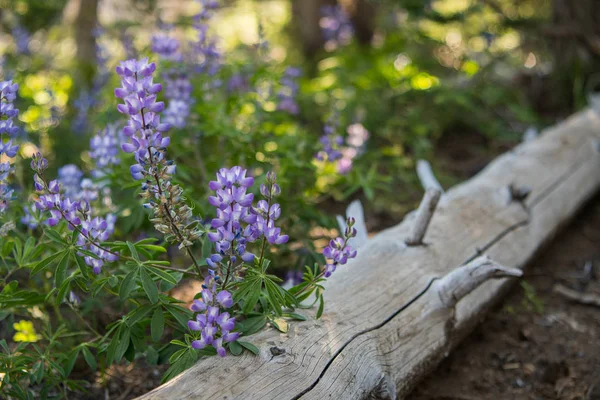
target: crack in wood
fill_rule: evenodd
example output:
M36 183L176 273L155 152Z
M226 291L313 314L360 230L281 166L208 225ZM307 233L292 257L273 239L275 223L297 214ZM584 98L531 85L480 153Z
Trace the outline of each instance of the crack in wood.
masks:
M320 381L327 372L329 368L336 359L344 350L348 346L356 339L370 332L380 329L409 307L428 292L435 281L441 279L441 277L433 277L421 291L390 316L380 323L368 329L363 330L355 334L332 355L315 381L308 387L300 393L292 398L292 400L298 400L317 386ZM562 174L555 180L537 196L532 200L531 204L527 207L527 211L531 211L532 208L539 204L580 169L586 165L585 161L573 164L566 172ZM483 246L477 248L473 255L463 262L460 266L465 265L472 261L491 248L506 236L530 223L530 218L518 222L510 226L498 234L491 240ZM383 375L374 390L376 391L385 380ZM378 395L372 393L370 398L391 398L389 397L372 397ZM389 394L389 391L384 392Z

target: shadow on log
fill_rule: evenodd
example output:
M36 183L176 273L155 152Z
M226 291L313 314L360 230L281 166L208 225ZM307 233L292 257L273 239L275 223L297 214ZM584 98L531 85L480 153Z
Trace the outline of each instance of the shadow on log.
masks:
M600 155L593 144L600 136L600 117L591 111L584 111L497 159L474 178L449 190L441 198L427 230L427 246L405 246L404 239L413 231L414 217L377 235L362 246L357 258L338 270L327 282L325 313L319 321L314 321L314 309L306 322L293 322L287 335L270 328L245 339L260 347L260 355L205 359L173 380L142 397L147 399L323 399L402 398L451 351L454 346L471 331L494 301L499 300L512 282L522 268L533 256L577 211L600 187ZM512 186L531 189L522 201L507 201L507 187ZM274 346L286 350L275 357L269 349Z

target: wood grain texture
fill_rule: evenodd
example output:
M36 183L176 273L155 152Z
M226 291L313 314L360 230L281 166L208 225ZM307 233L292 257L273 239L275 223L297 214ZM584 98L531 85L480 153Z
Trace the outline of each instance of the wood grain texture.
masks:
M407 247L402 241L411 231L414 214L398 225L382 232L362 246L357 258L338 270L327 282L325 313L319 321L292 322L289 333L283 335L271 327L247 339L260 347L260 356L245 354L239 357L213 358L202 360L179 376L142 397L146 399L335 399L392 398L405 396L422 377L434 368L475 325L493 302L499 299L507 288L507 279L488 281L457 303L455 310L444 307L434 289L436 280L484 253L504 266L521 268L600 187L600 155L593 144L600 136L600 118L590 110L577 114L533 140L498 158L476 177L449 190L441 199L427 231L427 246ZM531 194L522 202L512 201L508 188L511 184L531 187ZM284 354L274 358L269 350L273 345L286 350Z

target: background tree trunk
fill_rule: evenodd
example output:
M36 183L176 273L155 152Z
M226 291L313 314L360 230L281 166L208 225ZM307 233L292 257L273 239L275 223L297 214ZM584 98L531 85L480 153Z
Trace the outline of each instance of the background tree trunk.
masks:
M76 55L77 59L83 79L89 86L96 70L96 39L93 33L98 23L98 15L97 13L99 0L78 0L79 5L76 17L74 23L74 29L76 37L77 51Z
M578 88L583 89L581 82L587 81L593 73L598 71L600 64L600 2L596 0L554 0L552 4L552 27L546 32L550 37L550 41L555 67L553 79L559 94L563 95L563 105L568 109L578 105L574 103L574 97Z
M370 45L376 26L376 17L377 9L375 3L370 0L355 0L351 2L350 9L351 20L355 30L355 35L358 42L363 45Z
M301 43L303 53L306 58L311 59L322 49L324 42L319 24L321 13L321 7L327 3L323 0L302 0L300 1L292 0L292 19L294 28Z

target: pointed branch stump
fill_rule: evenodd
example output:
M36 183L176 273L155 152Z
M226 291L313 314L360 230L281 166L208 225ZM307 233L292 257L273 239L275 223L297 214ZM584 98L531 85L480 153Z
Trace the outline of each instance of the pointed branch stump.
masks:
M600 188L600 154L594 147L600 137L600 114L586 110L543 132L536 138L499 157L472 179L449 190L444 194L427 229L427 246L407 247L401 239L414 233L415 218L408 218L398 225L379 233L361 246L357 257L335 272L325 283L325 312L320 320L313 320L316 310L299 310L307 315L307 321L291 321L289 330L285 335L270 327L243 339L255 344L260 350L258 357L246 352L240 356L215 357L204 359L174 379L145 395L142 399L336 399L403 398L428 373L471 331L495 302L499 301L515 279L492 279L505 276L513 277L542 247ZM507 187L515 182L530 189L529 195L520 201L506 201ZM274 358L269 349L275 346L286 351ZM477 257L486 253L491 260Z
M428 188L417 210L411 235L406 238L405 243L409 246L415 246L424 245L423 240L436 208L441 196L441 191L435 188Z
M416 172L422 187L426 190L430 188L438 189L442 194L444 191L441 185L435 176L435 175L429 162L425 160L418 160L416 166Z

